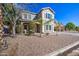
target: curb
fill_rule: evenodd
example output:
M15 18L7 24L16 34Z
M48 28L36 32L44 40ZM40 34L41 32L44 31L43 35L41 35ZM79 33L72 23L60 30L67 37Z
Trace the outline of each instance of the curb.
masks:
M63 53L64 52L78 45L79 45L79 41L76 42L65 47L57 50L53 52L46 55L44 56L56 56Z

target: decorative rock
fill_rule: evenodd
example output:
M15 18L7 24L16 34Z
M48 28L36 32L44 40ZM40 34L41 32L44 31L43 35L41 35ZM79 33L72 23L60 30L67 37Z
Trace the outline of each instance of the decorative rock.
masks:
M8 56L8 54L6 53L1 53L0 56Z
M79 53L79 50L75 50L71 51L74 52Z
M75 53L70 53L66 56L78 56L79 54L74 52Z

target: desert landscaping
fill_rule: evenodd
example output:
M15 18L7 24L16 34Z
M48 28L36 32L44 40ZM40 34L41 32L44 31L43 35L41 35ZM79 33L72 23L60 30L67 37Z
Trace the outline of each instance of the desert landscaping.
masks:
M16 56L41 56L46 55L52 52L64 47L68 45L77 41L79 41L79 36L75 36L66 34L52 34L54 35L50 35L46 36L44 35L41 37L37 36L39 35L33 36L29 36L19 35L15 35L17 36L13 38L11 37L5 37L4 39L6 40L7 38L8 46L9 48L5 50L1 51L0 55L11 55L9 56L13 55L12 56L18 55Z
M55 52L55 51L62 52L60 51L62 48L64 48L64 50L63 50L65 53L66 51L64 51L65 49L68 49L68 48L72 50L70 47L72 47L72 44L73 44L73 46L75 46L74 42L75 43L79 45L79 26L78 25L79 23L78 24L76 24L78 21L76 22L75 21L73 22L73 21L70 21L67 19L67 20L65 20L66 19L66 17L63 18L61 17L64 13L63 12L60 13L60 11L64 11L64 10L59 8L59 9L57 9L58 7L56 7L56 10L53 10L53 7L52 7L53 5L49 6L49 7L46 7L44 6L40 8L39 6L42 6L42 4L32 4L30 3L30 4L28 4L26 3L26 4L24 4L22 3L22 4L19 4L19 3L6 3L6 4L3 3L3 4L0 4L0 56L48 56L51 53ZM68 54L61 53L55 56L58 56L58 55L66 55L67 56L67 55L72 55L73 54L73 51L72 52L69 52L69 54L67 53ZM77 52L79 56L79 46L77 46ZM69 17L68 18L72 18L72 20L74 19L74 20L77 20L75 18ZM38 8L36 12L35 8ZM32 10L32 7L35 11ZM28 7L31 6L31 8ZM76 8L73 8L71 10ZM67 10L65 10L65 13ZM61 18L61 19L58 19L58 18ZM66 47L66 46L69 46L69 47ZM46 3L45 5L47 5L48 6ZM25 6L24 8L23 6ZM64 16L66 16L66 14ZM71 46L69 46L70 44ZM62 14L62 15L59 14ZM67 50L70 51L70 50ZM59 11L59 10L61 10ZM57 15L58 14L58 16ZM57 18L57 17L59 17ZM79 17L77 19L79 18ZM62 20L60 21L60 20ZM59 49L61 49L59 50ZM39 8L38 8L39 7ZM68 7L67 7L68 8ZM70 7L69 7L70 8ZM30 9L31 9L31 10ZM58 12L57 12L58 11ZM79 12L79 11L78 12ZM71 13L70 14L71 14ZM69 15L69 14L68 14ZM66 23L65 23L66 22ZM77 42L77 43L76 42ZM65 47L66 47L66 48ZM74 47L73 47L74 48ZM76 50L75 50L76 51ZM76 55L77 55L77 54Z

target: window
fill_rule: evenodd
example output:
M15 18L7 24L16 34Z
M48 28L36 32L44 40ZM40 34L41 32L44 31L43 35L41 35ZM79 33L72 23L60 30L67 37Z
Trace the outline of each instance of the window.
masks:
M46 25L46 30L51 30L51 25Z
M46 18L51 19L52 15L48 13L46 13Z
M27 14L24 14L24 18L27 19Z
M48 25L46 25L46 30L48 30Z
M49 30L51 30L51 25L49 25Z
M45 14L46 16L46 18L48 18L47 13Z
M30 13L28 17L29 17L30 20L31 18L31 14Z

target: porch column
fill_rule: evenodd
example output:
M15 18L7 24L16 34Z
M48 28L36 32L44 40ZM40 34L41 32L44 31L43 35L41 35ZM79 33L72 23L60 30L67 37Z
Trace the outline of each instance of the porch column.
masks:
M23 22L21 22L21 34L23 34L24 26L23 27Z
M55 26L53 21L52 27L53 29L52 29L54 33L54 29Z

